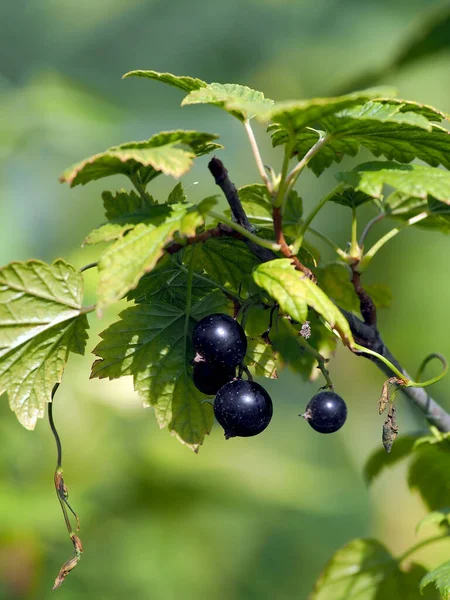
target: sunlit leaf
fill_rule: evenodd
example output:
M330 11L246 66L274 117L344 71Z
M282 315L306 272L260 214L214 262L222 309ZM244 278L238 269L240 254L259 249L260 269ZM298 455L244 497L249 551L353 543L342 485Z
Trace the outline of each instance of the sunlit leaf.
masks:
M83 355L87 337L88 322L82 308L83 284L81 273L60 259L49 265L39 261L31 260L23 263L16 262L0 269L0 394L7 392L11 408L22 425L28 429L34 429L37 419L43 417L46 403L51 401L51 392L54 385L60 381L70 352Z
M420 583L420 590L423 595L425 589L430 583L434 583L435 587L440 592L441 599L446 600L450 599L450 560L432 571L426 574L422 579Z
M445 525L446 527L450 527L450 508L443 508L438 511L433 511L424 517L418 524L416 528L416 534L424 527L431 525Z
M207 83L199 79L186 76L177 76L170 73L157 72L152 70L134 70L125 74L122 78L137 77L146 78L156 80L169 85L180 89L186 92L190 92L206 86Z
M425 198L429 195L442 202L450 204L450 172L437 168L415 164L407 165L386 161L374 161L359 165L352 171L338 173L337 178L350 186L376 198L381 198L384 186L388 185L405 194L418 198Z
M259 265L255 270L253 276L256 283L270 294L280 305L281 310L297 321L303 323L307 318L308 306L310 306L326 320L332 328L337 330L345 344L351 345L353 340L347 320L335 305L321 289L302 274L295 270L290 259L277 259Z
M143 275L152 270L163 254L164 248L173 238L176 232L181 237L194 235L198 226L203 224L205 216L211 208L213 200L209 199L196 206L184 205L168 205L172 212L157 227L151 223L140 223L124 237L119 239L102 254L99 260L98 269L99 274L97 291L98 297L97 310L101 313L104 308L112 303L117 301L136 286Z
M273 347L268 344L263 340L259 338L249 338L247 352L245 359L246 364L252 374L257 377L263 377L275 379L277 376L276 364L277 354Z
M202 87L191 92L182 102L182 106L193 104L211 104L222 108L235 116L240 120L250 119L271 107L274 103L273 100L266 98L263 93L252 89L246 86L235 84L210 83Z
M309 600L399 600L418 600L419 581L427 572L421 565L411 564L408 570L402 570L393 556L381 543L372 539L355 539L337 551L333 556L316 583ZM438 599L432 592L429 596L425 596L426 600Z
M66 182L72 187L105 177L117 174L121 174L131 177L138 175L142 183L146 184L160 174L170 175L177 178L182 176L191 168L194 158L222 147L213 141L219 136L193 131L177 130L157 133L148 140L139 142L131 142L112 147L105 151L90 157L74 165L65 171L60 178L60 182Z

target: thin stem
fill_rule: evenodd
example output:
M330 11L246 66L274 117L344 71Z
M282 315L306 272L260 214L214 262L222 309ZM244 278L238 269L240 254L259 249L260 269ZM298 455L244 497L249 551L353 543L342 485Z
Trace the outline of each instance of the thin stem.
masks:
M360 250L358 245L357 230L357 218L356 207L352 206L352 216L351 237L350 256L359 260L360 256Z
M330 138L325 135L320 134L318 141L313 145L305 155L299 162L292 170L287 177L286 181L287 183L287 192L289 192L295 184L296 181L301 172L306 166L308 163L321 149L330 139Z
M129 178L143 200L147 199L146 198L145 186L141 183L141 182L137 173L133 175L129 175Z
M404 224L391 230L376 242L364 256L358 265L358 271L361 272L366 269L375 255L386 243L400 232L410 226L415 224L428 217L430 213L423 212L411 218Z
M87 314L95 311L97 306L95 305L97 304L94 304L86 307L84 307L80 310L80 314Z
M89 263L80 268L80 272L83 272L92 268L94 268L98 266L98 262L92 262L90 263Z
M304 220L299 232L293 245L293 254L297 254L302 244L304 236L310 225L310 224L318 213L333 196L338 193L342 190L345 184L341 183L336 186L331 192L322 198L319 202L311 211Z
M439 534L421 541L414 545L402 554L396 559L398 563L402 563L404 561L410 556L422 548L428 545L436 542L450 539L448 532L444 534Z
M280 245L268 240L261 238L255 234L250 232L242 226L237 223L218 213L214 211L210 211L209 216L227 225L248 239L262 247L269 249L276 252L280 250Z
M264 166L256 139L252 128L249 119L244 120L244 126L249 139L251 148L254 156L257 168L264 183L269 192L272 193L272 185L268 177Z
M370 355L376 358L388 367L399 379L403 381L406 386L409 382L409 381L402 372L387 359L379 353L372 350L359 345L359 344L354 343L353 350L357 350L358 352Z
M364 245L366 239L370 231L374 225L382 220L386 217L386 213L380 213L367 223L361 235L359 242L359 246L362 248Z
M416 378L417 382L410 381L407 387L427 387L439 381L447 374L448 370L448 363L445 357L438 353L432 353L426 357L419 368L418 374ZM443 371L438 375L431 379L427 380L423 382L419 382L421 376L426 366L433 358L437 358L441 363L443 367Z
M297 338L297 342L310 354L316 359L318 363L318 367L322 373L327 383L327 387L332 390L334 389L333 383L330 377L329 372L326 366L326 359L303 337L300 334Z
M292 151L295 145L295 141L290 138L285 147L282 169L277 193L273 201L273 207L280 207L284 206L287 188L288 186L287 177Z
M61 383L56 383L52 390L51 397L51 401L48 405L48 418L50 427L55 440L57 451L57 462L56 471L60 468L62 464L62 447L59 435L57 431L54 423L53 414L53 400L56 393Z
M347 260L348 256L346 252L343 250L334 242L329 238L312 227L308 227L307 233L310 233L316 237L321 240L326 244L334 251L344 260Z

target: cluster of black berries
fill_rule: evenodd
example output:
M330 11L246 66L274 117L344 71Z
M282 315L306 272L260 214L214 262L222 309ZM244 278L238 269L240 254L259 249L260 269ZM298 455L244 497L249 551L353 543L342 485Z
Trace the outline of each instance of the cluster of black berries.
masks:
M214 413L217 420L223 428L227 439L231 437L247 437L259 434L267 427L271 420L273 412L272 400L267 392L260 384L236 377L236 368L241 365L247 350L247 340L244 330L236 320L225 314L212 314L198 322L193 332L193 344L196 354L194 361L193 381L198 390L207 395L215 395L214 406ZM341 428L345 422L347 414L347 408L343 399L332 391L321 391L310 400L303 416L313 429L321 433L332 433Z

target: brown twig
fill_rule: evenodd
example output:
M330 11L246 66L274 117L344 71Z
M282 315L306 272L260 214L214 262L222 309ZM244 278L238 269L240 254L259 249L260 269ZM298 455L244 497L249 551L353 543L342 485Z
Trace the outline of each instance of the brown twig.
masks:
M169 254L175 254L187 245L191 245L200 242L204 242L210 238L227 237L231 237L243 240L245 238L240 233L235 231L226 225L219 223L217 227L205 231L197 235L187 238L182 242L174 242L168 245L165 250Z
M372 299L362 286L360 273L356 269L356 265L352 265L352 278L351 280L355 291L360 301L360 311L365 324L376 327L377 323L377 314L376 307Z
M297 257L293 255L284 237L282 229L282 218L281 207L273 207L273 222L276 242L281 246L280 251L286 258L290 258L293 264L297 270L302 272L315 283L317 282L316 278L309 268L302 264Z

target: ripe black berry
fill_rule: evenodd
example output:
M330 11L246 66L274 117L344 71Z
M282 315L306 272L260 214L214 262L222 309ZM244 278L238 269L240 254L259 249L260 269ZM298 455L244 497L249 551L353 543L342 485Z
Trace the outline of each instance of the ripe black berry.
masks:
M326 434L335 432L343 426L346 420L347 414L347 407L345 401L336 393L329 391L324 391L317 394L311 399L306 408L306 412L303 416L308 422L311 427L318 432Z
M242 362L247 350L247 340L244 331L239 323L227 314L212 314L199 321L195 327L192 336L194 348L204 361L229 367L235 367Z
M218 392L214 402L214 413L217 420L223 428L227 439L234 436L247 437L257 435L267 427L272 417L273 411L272 401L266 390L259 383L242 380L235 380L223 386Z
M193 377L194 384L198 390L207 395L214 395L227 383L233 380L235 376L236 367L225 367L204 362L199 362L194 364Z

